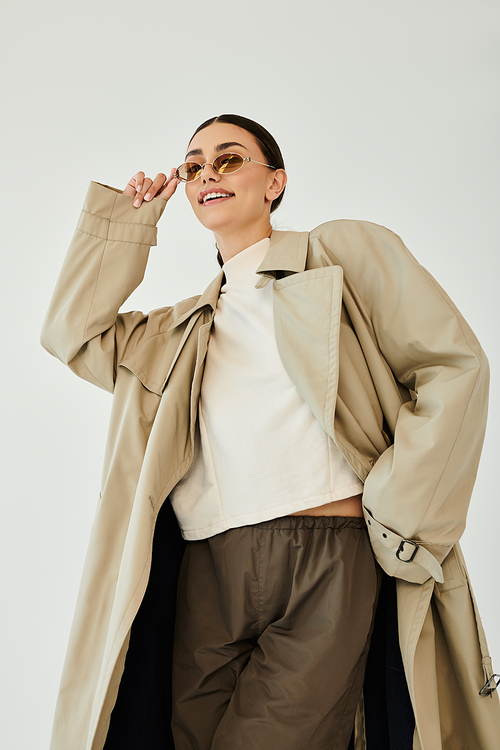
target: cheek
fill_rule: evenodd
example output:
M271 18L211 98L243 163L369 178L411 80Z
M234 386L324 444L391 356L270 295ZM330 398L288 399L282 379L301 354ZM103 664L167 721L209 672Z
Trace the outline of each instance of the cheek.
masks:
M186 195L193 209L196 210L199 205L197 197L197 192L196 187L192 184L186 183L185 190Z

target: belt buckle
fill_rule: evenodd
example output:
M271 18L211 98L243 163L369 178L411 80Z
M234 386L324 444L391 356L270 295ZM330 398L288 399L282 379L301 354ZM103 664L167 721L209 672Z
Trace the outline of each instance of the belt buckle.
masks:
M484 685L479 692L479 695L484 696L488 696L492 697L493 692L495 691L500 683L500 675L494 674ZM490 685L493 681L495 683L493 687L490 687Z
M405 539L402 540L396 553L397 559L405 563L411 563L414 559L420 546L416 542L409 540ZM404 550L404 544L408 544L413 545L414 549L409 559L402 559L400 555Z

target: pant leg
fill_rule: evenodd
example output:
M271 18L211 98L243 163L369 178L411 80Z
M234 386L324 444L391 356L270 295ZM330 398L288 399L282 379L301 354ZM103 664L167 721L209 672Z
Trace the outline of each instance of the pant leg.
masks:
M227 534L219 534L216 538L187 543L179 577L176 625L174 639L172 680L173 696L172 729L176 750L209 750L215 731L226 709L240 675L255 645L257 634L252 622L254 608L251 581L256 577L251 553L240 546L241 566L233 565L234 546L226 543L231 541Z
M231 750L266 747L281 750L347 748L362 683L365 660L377 592L377 570L362 519L289 517L223 533L205 542L189 543L179 583L178 618L174 651L174 691L173 729L177 750Z
M378 573L364 524L357 519L308 518L300 529L292 528L289 519L279 519L282 525L266 535L261 552L261 575L264 620L268 621L237 683L232 697L214 736L211 750L247 750L251 747L279 750L346 750L352 731L355 711L360 698L378 590ZM288 575L290 589L280 607L276 605L280 598L272 576L277 568Z

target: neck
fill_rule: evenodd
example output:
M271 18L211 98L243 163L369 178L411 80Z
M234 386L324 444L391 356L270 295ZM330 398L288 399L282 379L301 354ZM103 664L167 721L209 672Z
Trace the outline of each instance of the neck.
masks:
M247 248L265 238L270 237L272 231L272 227L269 221L261 224L255 224L250 227L240 228L231 233L227 232L220 233L214 232L216 243L224 263Z

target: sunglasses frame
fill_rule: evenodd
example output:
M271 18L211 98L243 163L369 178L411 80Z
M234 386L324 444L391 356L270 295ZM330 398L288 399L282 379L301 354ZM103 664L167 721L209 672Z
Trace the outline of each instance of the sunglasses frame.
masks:
M278 169L270 164L259 162L249 157L244 157L235 152L226 152L221 154L214 159L212 163L209 162L199 165L195 162L185 162L176 169L175 177L180 180L187 183L193 182L201 177L204 168L207 164L211 166L214 172L218 174L227 174L225 172L220 172L215 166L215 162L218 160L228 156L238 156L242 161L241 165L227 173L231 174L240 170L246 162L253 162L267 167L271 169ZM193 179L189 180L180 176L179 171L181 168L189 164L196 164L199 168L198 174Z

